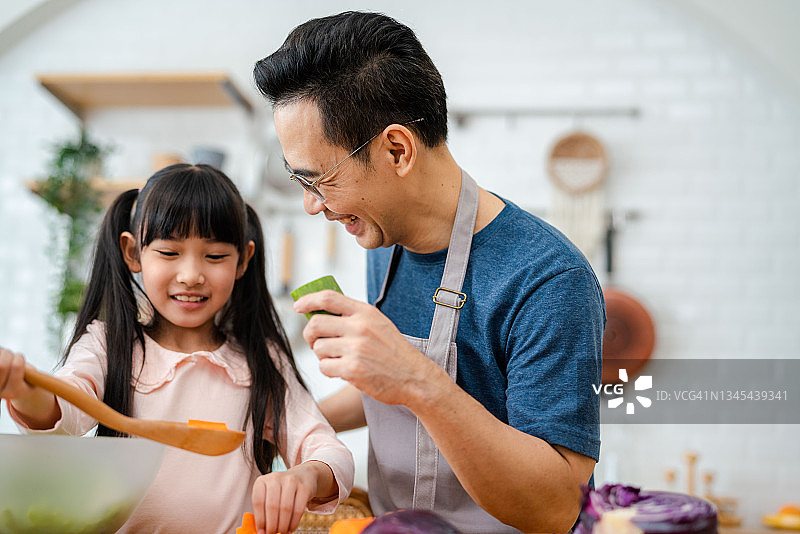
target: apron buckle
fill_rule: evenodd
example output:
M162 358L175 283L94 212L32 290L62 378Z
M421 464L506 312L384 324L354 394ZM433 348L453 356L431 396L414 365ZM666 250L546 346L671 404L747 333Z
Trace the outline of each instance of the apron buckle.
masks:
M453 309L460 310L463 306L468 296L465 293L454 290L440 286L436 290L433 296L433 302L437 304L445 306ZM442 291L452 294L456 296L456 303L454 304L438 300L439 293Z

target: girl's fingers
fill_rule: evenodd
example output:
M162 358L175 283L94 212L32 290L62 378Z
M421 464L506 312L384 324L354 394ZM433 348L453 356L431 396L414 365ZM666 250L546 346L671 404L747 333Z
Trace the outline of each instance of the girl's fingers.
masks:
M11 360L11 353L5 349L0 348L0 396L3 396L4 388L6 387L7 377L10 370Z
M297 495L297 486L294 484L285 484L281 487L280 500L277 510L277 525L274 531L283 534L287 534L291 531L292 521L294 518L294 502Z
M294 531L299 525L307 504L312 495L312 491L302 479L303 478L289 472L273 473L259 477L253 487L252 500L256 527L259 533L272 534L278 533L287 534Z
M267 485L266 488L265 507L265 519L264 528L266 534L275 534L280 532L279 521L280 519L278 510L279 510L281 499L281 489L280 485Z
M21 395L27 388L24 379L25 362L24 358L21 354L13 353L5 349L0 349L0 397L13 398Z
M310 499L310 493L301 486L296 493L294 504L294 510L291 523L289 529L292 532L298 528L307 504Z
M8 376L10 372L10 368L0 365L0 398L4 398L7 394L6 391L8 380Z
M12 394L19 396L28 388L28 386L24 379L25 367L25 361L21 354L15 354L14 362L10 370L8 377L8 382L11 388Z
M266 491L266 486L260 477L255 482L252 493L252 507L257 530L262 531L265 527Z

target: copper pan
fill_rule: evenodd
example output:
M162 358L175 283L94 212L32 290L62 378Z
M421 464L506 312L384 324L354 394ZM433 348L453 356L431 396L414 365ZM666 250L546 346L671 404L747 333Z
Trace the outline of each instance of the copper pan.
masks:
M625 368L630 379L635 378L651 356L655 345L655 327L650 315L645 307L633 296L612 284L613 261L613 236L615 231L613 219L609 217L606 234L606 264L608 276L606 285L603 289L607 320L603 338L603 360L602 383L620 382L619 373L620 368Z

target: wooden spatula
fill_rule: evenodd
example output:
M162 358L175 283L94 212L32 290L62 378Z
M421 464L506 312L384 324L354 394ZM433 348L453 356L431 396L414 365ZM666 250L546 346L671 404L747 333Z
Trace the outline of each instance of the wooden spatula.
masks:
M38 371L30 366L26 366L25 379L29 384L43 388L64 399L109 428L201 454L213 456L225 454L238 448L244 440L245 433L240 431L214 429L191 426L187 423L138 419L123 415L77 388L58 378Z

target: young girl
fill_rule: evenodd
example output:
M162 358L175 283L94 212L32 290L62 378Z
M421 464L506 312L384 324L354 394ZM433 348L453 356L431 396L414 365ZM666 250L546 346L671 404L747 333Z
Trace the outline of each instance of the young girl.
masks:
M215 458L168 447L162 466L147 496L120 532L233 532L245 511L253 510L258 528L268 533L294 531L306 506L317 512L332 511L351 489L354 469L351 454L337 438L303 385L267 289L263 237L257 214L243 201L231 180L211 166L178 164L155 173L140 192L132 190L120 195L109 209L100 229L90 281L74 334L57 375L123 413L137 418L182 421L193 419L223 422L231 429L245 429L248 437L240 450ZM0 348L0 396L7 399L10 413L23 431L85 434L98 422L49 393L23 382L24 357ZM289 467L288 471L271 473L272 460L279 453ZM97 435L115 437L119 433L99 425ZM132 275L141 273L141 285Z

